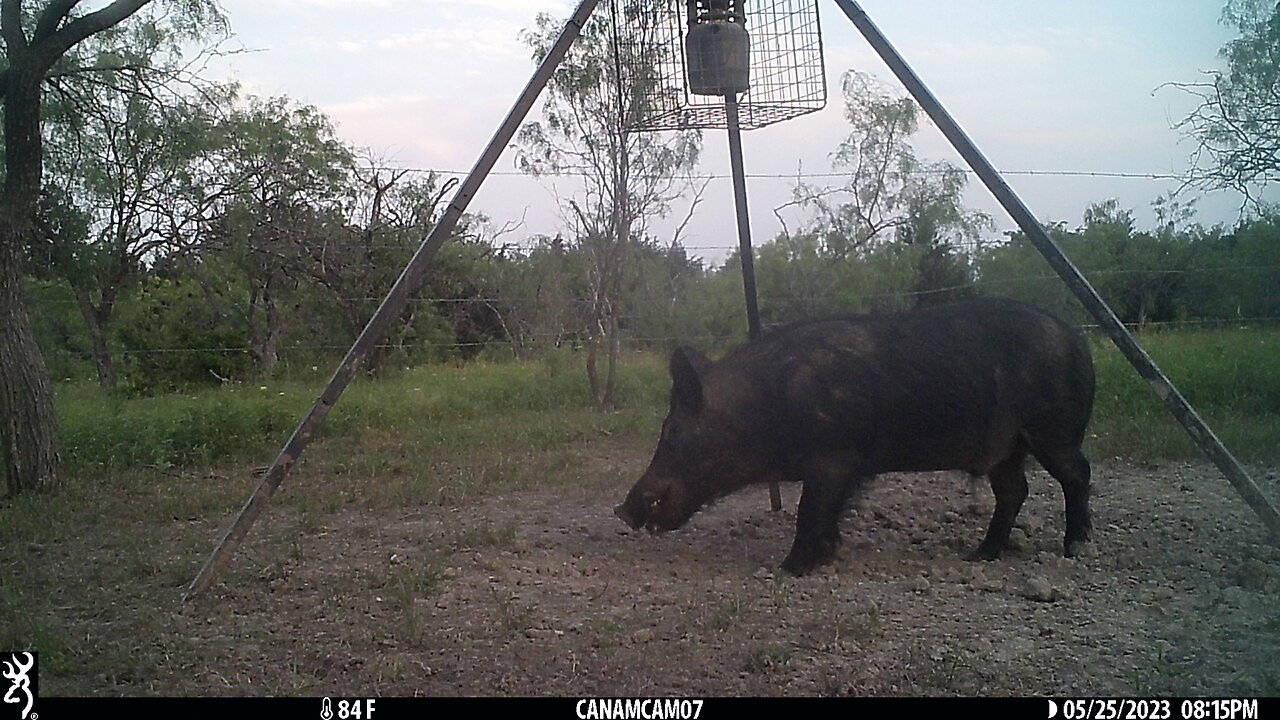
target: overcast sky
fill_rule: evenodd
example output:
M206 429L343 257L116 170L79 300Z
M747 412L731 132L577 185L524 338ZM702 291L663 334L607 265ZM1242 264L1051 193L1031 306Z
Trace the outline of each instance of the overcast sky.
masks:
M1185 169L1192 146L1171 127L1195 106L1189 96L1162 83L1197 80L1203 71L1221 66L1217 52L1235 33L1219 23L1222 0L863 0L862 6L996 167L1004 171L1159 174L1177 173ZM225 68L253 94L289 96L325 110L346 141L374 150L399 166L461 172L469 169L528 79L534 66L519 35L543 11L565 18L577 4L569 0L222 0L239 44L253 52L233 57ZM748 174L794 176L798 166L811 173L830 169L829 155L847 133L838 92L840 74L852 68L892 78L834 2L819 0L831 100L824 111L744 134L745 166ZM1147 225L1152 200L1177 186L1176 180L1013 174L1006 179L1040 218L1076 226L1088 204L1114 197ZM571 185L513 175L513 153L509 151L470 207L501 222L525 217L524 233L554 233L559 227L557 196L572 192ZM736 242L730 181L717 179L684 238L686 246L714 261ZM772 210L790 197L791 179L752 178L748 190L757 245L780 230ZM1200 222L1235 224L1240 198L1221 192L1199 200ZM708 131L704 138L702 172L727 175L727 141L722 131ZM920 156L963 164L936 130L927 127L914 141ZM1013 226L975 178L968 194L969 205L993 213L1001 230Z

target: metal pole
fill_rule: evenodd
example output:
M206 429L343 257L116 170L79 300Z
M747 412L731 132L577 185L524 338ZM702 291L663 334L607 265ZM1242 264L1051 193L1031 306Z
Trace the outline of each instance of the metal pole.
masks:
M754 341L760 337L761 332L750 227L737 97L734 92L724 95L735 202L740 254L749 333L749 338ZM782 504L779 483L769 482L771 506L773 511L781 511Z
M731 167L735 200L737 225L749 332L750 339L754 340L759 338L761 331L754 268L754 261L747 200L738 106L736 95L731 93L724 96L729 143Z
M452 232L468 205L511 140L541 92L598 4L598 0L583 0L539 66L427 238L408 264L332 376L327 385L299 424L184 595L184 603L201 593L214 581L286 475L305 449L313 435L375 346L384 338L393 319L399 316L410 298L420 287L430 261Z
M1280 515L1244 469L1137 342L1094 288L1065 255L1030 211L978 149L856 2L852 0L836 0L836 2L1005 209L1138 372L1145 379L1196 444L1217 466L1272 532L1280 536Z

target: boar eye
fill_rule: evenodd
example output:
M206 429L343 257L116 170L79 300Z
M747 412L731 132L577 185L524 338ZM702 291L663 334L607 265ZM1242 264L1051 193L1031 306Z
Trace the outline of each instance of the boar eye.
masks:
M669 419L662 425L662 440L669 441L678 441L686 434L686 430L681 422Z

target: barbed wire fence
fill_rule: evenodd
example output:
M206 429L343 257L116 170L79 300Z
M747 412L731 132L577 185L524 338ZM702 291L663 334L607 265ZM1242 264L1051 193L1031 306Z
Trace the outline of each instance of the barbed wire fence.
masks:
M1047 273L969 282L940 288L844 295L834 304L831 297L763 295L762 306L855 304L870 305L880 302L908 304L911 298L961 291L993 295L1012 286L1053 286L1059 278ZM545 346L577 346L584 342L586 331L585 327L568 326L557 332L523 331L516 337L493 337L480 340L425 340L417 350L433 349L473 355L481 352L518 354ZM481 306L499 313L498 306L508 312L534 312L556 306L586 317L590 301L584 298L510 297L419 297L409 301L418 307ZM644 324L645 317L625 313L620 316L624 346L633 351L666 349L677 343L722 347L745 340L745 324L741 332L660 334L642 333L627 330ZM1280 265L1268 265L1174 270L1106 270L1091 274L1093 279L1121 276L1220 276L1226 283L1246 272L1260 276L1280 294ZM1236 313L1207 317L1195 317L1127 323L1133 330L1280 325L1280 315L1244 315ZM336 338L331 342L299 341L279 345L280 356L290 358L289 365L306 366L321 363L349 349L349 342ZM229 345L112 349L118 357L219 353L253 355L255 346ZM52 346L45 351L64 358L89 363L93 358L88 348L76 350ZM55 306L72 307L77 301L66 299L45 299L38 302L35 312ZM378 346L385 350L405 350L404 343L386 342ZM345 299L374 305L382 298L360 297ZM249 303L230 304L247 310ZM1078 323L1087 330L1094 327L1091 323Z
M827 296L761 293L761 305L823 307L837 310L847 306L906 305L911 299L951 293L992 294L1019 288L1057 288L1058 276L1047 272L989 279L972 275L968 282L921 290L899 290L841 294L837 302ZM494 313L529 314L558 305L570 317L589 315L589 300L584 297L529 297L484 294L473 297L419 297L410 301L413 308L482 308ZM1271 288L1270 295L1280 294L1280 264L1205 267L1109 269L1086 272L1093 282L1122 277L1179 279L1208 277L1225 284L1247 275ZM526 328L517 334L479 339L425 340L434 349L469 354L487 352L519 354L526 346L580 344L588 330L568 326L553 333ZM625 348L649 350L680 343L723 346L745 340L745 324L743 332L655 332L636 329L645 324L642 316L624 314L619 317ZM1158 328L1270 325L1280 322L1280 314L1220 313L1132 323L1133 327ZM278 349L288 365L321 365L350 347L346 337L317 342L313 339L282 343ZM1035 177L1119 178L1152 181L1177 181L1181 175L1159 172L1048 170L1009 170L1004 175ZM202 346L134 348L114 347L111 352L118 357L194 354L198 353L253 354L257 348L245 343ZM849 174L836 171L747 173L748 179L799 182L805 180L839 179ZM955 239L947 244L971 259L987 248L1004 244L1008 238ZM503 248L520 254L534 251L546 238L527 233L523 238L503 238ZM37 314L61 309L69 315L77 300L42 297L33 300L33 311ZM90 348L45 347L46 355L83 362L93 362ZM736 244L688 247L690 253L722 253L727 257L738 250ZM450 169L394 168L399 171L447 177L466 173ZM350 243L361 250L405 250L403 243ZM376 305L382 297L360 296L327 299L326 301ZM700 172L696 181L729 180L729 174ZM223 302L223 310L250 311L250 302ZM514 170L498 170L493 175L528 178L527 174ZM405 350L404 342L386 342L378 346L385 350ZM341 242L330 242L327 247L342 251ZM569 168L565 175L586 174Z

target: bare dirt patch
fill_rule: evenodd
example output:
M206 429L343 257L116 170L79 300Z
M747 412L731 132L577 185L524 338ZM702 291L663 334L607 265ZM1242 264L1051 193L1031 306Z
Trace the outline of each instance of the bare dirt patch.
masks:
M784 511L770 512L766 487L742 492L705 509L685 528L659 537L629 530L611 512L648 460L646 448L599 442L590 448L585 482L507 493L460 509L343 510L307 520L276 509L276 532L258 532L237 561L237 572L164 626L157 641L176 657L172 667L157 669L141 689L162 694L591 695L1264 695L1280 693L1280 554L1259 521L1211 465L1178 463L1147 466L1095 461L1094 548L1084 559L1061 558L1062 500L1058 485L1037 467L1011 550L997 562L971 563L961 557L980 540L991 508L990 490L960 474L923 474L882 476L845 520L843 557L824 572L796 580L776 570L790 545L799 486L784 487ZM1252 469L1273 497L1278 484L1274 467ZM114 679L93 691L132 694L140 686Z

